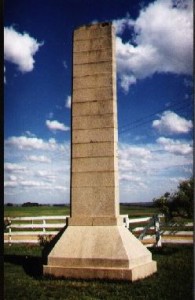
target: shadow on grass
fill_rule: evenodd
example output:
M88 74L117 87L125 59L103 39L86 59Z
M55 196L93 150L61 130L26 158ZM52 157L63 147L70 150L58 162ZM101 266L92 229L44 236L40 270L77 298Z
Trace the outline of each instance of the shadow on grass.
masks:
M42 256L22 255L4 254L4 262L7 262L13 264L22 266L26 274L37 279L43 276L43 265L48 263L47 262L47 257L49 254L66 229L68 227L64 227L51 241L46 243L42 251Z
M32 277L36 278L41 277L43 273L42 270L42 258L40 257L25 255L4 255L4 262L7 262L13 264L22 266L26 274L27 274Z
M151 253L153 254L157 254L161 256L170 256L175 254L179 252L183 247L183 245L177 245L176 244L172 245L159 247L150 248ZM188 246L191 247L191 245ZM188 247L187 245L186 247Z

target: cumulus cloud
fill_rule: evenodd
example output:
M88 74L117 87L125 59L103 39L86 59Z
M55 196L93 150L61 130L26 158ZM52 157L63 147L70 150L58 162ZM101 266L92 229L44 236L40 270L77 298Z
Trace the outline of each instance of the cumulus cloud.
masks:
M71 107L71 103L72 101L71 96L68 96L65 101L65 107L70 109Z
M25 136L19 137L11 137L5 140L5 163L4 168L5 202L22 203L28 201L43 203L66 203L69 201L70 159L70 143L59 143L54 139L44 140L38 137L34 138Z
M4 170L7 171L12 171L14 172L23 171L27 168L25 167L15 163L8 163L8 162L4 164Z
M35 62L33 57L39 49L42 44L43 46L43 43L39 43L35 38L31 37L28 33L24 33L22 34L18 32L12 27L5 27L4 30L4 56L5 60L6 60L17 65L18 69L23 73L32 71L34 67Z
M46 125L51 131L55 131L59 130L62 131L69 131L70 129L70 128L62 123L61 123L56 120L50 121L51 120L46 120Z
M134 21L130 19L130 17L128 13L125 18L120 19L116 20L113 21L113 24L115 28L115 32L117 35L121 35L125 30L126 28L129 29L133 27L134 25Z
M173 153L177 155L187 155L192 153L192 145L191 147L190 143L185 143L179 140L170 139L170 138L161 137L157 139L157 143L163 146L166 151Z
M138 158L139 160L144 159L149 159L151 157L151 153L149 149L145 149L144 147L140 147L123 143L124 144L120 144L119 153L119 157L123 159L127 159L128 160L132 158L130 157Z
M25 136L18 136L20 137L12 136L14 137L9 137L9 138L5 140L5 147L7 150L7 151L11 149L12 151L16 148L22 150L41 150L54 152L59 150L60 151L65 149L63 144L57 144L55 139L54 138L50 138L48 141L40 138L34 137L33 138Z
M31 156L27 157L27 160L37 162L48 163L52 161L47 157L44 155L38 155L40 156L33 155L29 155Z
M55 145L55 140L53 139L48 143L46 142L42 139L34 137L32 138L24 136L16 137L15 136L8 138L5 142L5 146L14 146L20 149L42 149L46 150L50 148L49 146L51 145L51 147Z
M120 202L150 201L155 197L159 197L167 191L175 190L181 178L182 177L186 179L192 175L192 143L185 141L169 139L161 137L155 143L147 144L141 144L137 145L124 143L119 143L119 169L120 189L119 187L120 195ZM174 181L170 180L175 177Z
M136 83L137 79L142 79L151 76L156 73L192 74L193 42L193 16L192 1L188 0L182 1L186 5L181 5L181 1L165 0L157 0L141 10L137 19L133 20L128 17L120 20L115 20L116 31L118 35L121 35L125 29L133 28L134 32L134 36L128 42L124 42L120 36L117 37L116 42L117 67L121 86L127 93L130 85Z
M32 137L36 137L36 135L31 132L28 130L25 132L27 136Z
M122 180L128 181L135 182L139 183L141 179L141 177L139 177L129 174L120 174L120 175L119 179Z
M193 125L191 120L186 120L185 118L181 117L175 113L171 111L164 111L159 120L154 120L152 124L152 127L156 129L160 132L162 133L173 134L179 134L183 133L183 134L187 133L192 129Z
M150 160L151 156L151 151L141 146L130 145L126 144L122 143L124 144L120 144L119 151L119 164L120 180L127 180L136 175L134 174L138 169L139 171L140 172L145 173L147 165Z
M5 179L4 184L5 189L6 187L10 188L14 188L18 186L17 182L11 181L6 181Z

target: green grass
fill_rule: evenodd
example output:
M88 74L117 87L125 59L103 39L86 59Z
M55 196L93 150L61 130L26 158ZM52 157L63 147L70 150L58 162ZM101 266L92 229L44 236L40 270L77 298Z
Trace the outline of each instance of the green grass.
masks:
M46 206L32 207L28 207L16 206L10 207L4 206L4 216L7 217L11 217L40 216L69 215L70 213L70 209L68 206L60 207L50 206L44 205ZM156 208L150 207L134 206L120 205L120 214L127 214L131 217L151 216L156 213L157 213Z
M127 214L132 218L140 217L151 216L157 213L158 213L157 209L154 207L135 206L121 205L120 206L120 214Z
M55 206L50 206L44 205L46 206L32 207L28 207L16 206L10 207L4 206L4 217L18 217L45 216L52 216L57 215L55 216L62 215L69 215L70 213L70 208L66 206L61 207Z
M103 281L93 280L89 281L83 280L67 280L51 279L43 277L42 272L42 268L41 247L35 246L5 245L4 252L4 300L39 299L52 299L83 300L108 300L106 299L115 300L143 300L165 300L184 299L189 300L193 299L193 246L164 247L161 249L153 249L153 259L157 261L158 268L158 272L149 278L135 282Z

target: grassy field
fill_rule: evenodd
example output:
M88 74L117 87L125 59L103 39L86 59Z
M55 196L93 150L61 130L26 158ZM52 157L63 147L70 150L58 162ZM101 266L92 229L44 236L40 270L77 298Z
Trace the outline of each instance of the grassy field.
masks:
M138 205L132 206L124 205L120 205L120 214L128 214L130 218L131 217L138 217L151 216L157 213L158 213L157 209L154 207L136 206Z
M39 246L25 246L14 245L4 247L4 300L46 299L89 300L124 300L170 300L182 300L184 299L189 300L193 299L193 246L168 247L164 247L160 249L153 249L153 259L157 261L158 267L158 272L152 276L141 281L134 282L104 281L93 280L89 281L83 280L63 280L47 278L43 277L42 272L42 248Z
M14 206L10 207L4 206L4 217L25 217L30 216L28 217L35 216L48 216L69 215L70 213L70 208L67 206L60 207L56 206L49 206L45 205L45 206L34 207L30 207Z
M56 206L50 206L44 205L46 206L32 207L28 207L16 206L10 207L4 206L4 216L7 217L15 217L34 216L40 216L69 215L70 213L70 208L67 206L60 207ZM134 206L120 205L120 213L123 214L127 214L131 217L135 217L150 216L156 213L156 208L150 207Z

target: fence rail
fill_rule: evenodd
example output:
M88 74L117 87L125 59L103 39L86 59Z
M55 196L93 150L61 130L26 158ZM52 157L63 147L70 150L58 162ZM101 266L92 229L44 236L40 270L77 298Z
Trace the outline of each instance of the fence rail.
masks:
M7 223L6 230L7 232L4 233L4 243L10 243L8 244L17 243L39 243L41 237L45 237L50 236L51 238L55 236L60 230L66 226L68 215L62 216L51 216L29 217L25 217L5 218L3 223ZM52 221L58 221L57 223Z
M67 215L63 216L52 216L30 217L25 217L5 218L4 221L5 226L4 231L4 243L9 243L10 245L13 243L39 243L41 238L53 238L60 230L66 226L68 217L70 216ZM156 246L160 246L167 243L192 244L193 242L193 231L189 231L190 227L193 230L193 223L189 223L185 224L185 227L188 231L178 231L176 226L173 230L164 230L164 231L160 228L161 226L163 215L156 215L152 217L148 217L140 218L129 219L128 215L120 215L123 219L124 225L126 227L147 247Z

